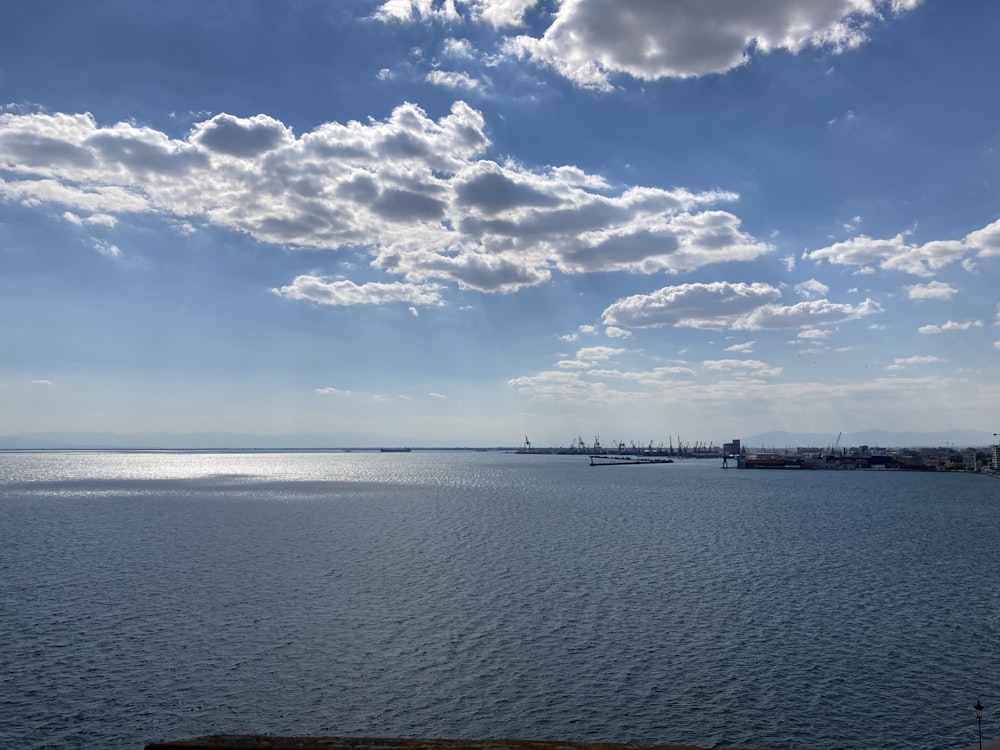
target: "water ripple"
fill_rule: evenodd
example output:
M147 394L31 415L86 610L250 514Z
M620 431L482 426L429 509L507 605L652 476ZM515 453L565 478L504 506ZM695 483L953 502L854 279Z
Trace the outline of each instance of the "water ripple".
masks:
M0 573L0 672L0 747L140 747L147 741L218 732L551 738L781 747L959 749L974 740L970 703L1000 704L1000 580L985 574L1000 564L1000 484L976 477L824 472L721 472L703 463L593 471L574 458L494 454L194 454L42 453L0 455Z

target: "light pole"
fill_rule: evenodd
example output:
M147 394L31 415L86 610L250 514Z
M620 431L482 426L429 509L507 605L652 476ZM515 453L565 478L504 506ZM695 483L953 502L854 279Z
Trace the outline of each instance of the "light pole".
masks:
M981 703L977 698L977 702L974 708L977 713L977 718L979 738L979 750L982 750L982 712L984 708Z

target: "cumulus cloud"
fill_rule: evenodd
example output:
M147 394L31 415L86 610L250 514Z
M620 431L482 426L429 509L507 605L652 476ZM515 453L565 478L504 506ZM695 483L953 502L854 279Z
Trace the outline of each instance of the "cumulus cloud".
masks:
M217 154L243 158L259 156L284 144L290 144L293 139L291 131L278 121L261 113L249 118L239 118L223 113L195 126L189 140ZM108 143L114 143L116 139L109 139Z
M744 343L736 344L726 347L725 351L744 353L749 353L753 351L753 347L756 342L754 341L750 341Z
M856 266L860 269L870 270L874 267L884 270L893 270L920 276L931 276L942 267L962 259L969 251L968 243L959 240L934 241L919 245L909 245L903 232L890 239L879 240L863 235L823 248L805 253L803 257L816 261L825 260L833 265Z
M1000 256L1000 219L985 227L967 234L966 240L967 244L978 249L980 256Z
M965 331L975 327L983 327L984 323L980 320L959 322L949 320L941 325L936 325L932 324L919 327L918 332L922 334L937 334L952 331Z
M368 283L359 285L349 280L331 281L322 277L310 275L299 275L292 284L271 290L279 296L296 300L304 300L320 304L338 306L368 304L409 303L415 305L438 305L443 304L437 286L422 286L399 283Z
M692 283L666 287L648 294L634 295L615 302L604 311L602 317L605 324L633 328L643 328L671 326L692 327L725 327L763 305L780 298L780 290L773 286L761 283L745 283L714 282L710 283Z
M538 0L465 0L457 4L451 0L440 2L436 0L385 0L376 11L375 17L385 21L407 22L420 21L434 21L452 23L463 20L471 22L485 22L497 28L511 27L520 25L527 10L537 4Z
M907 294L909 299L919 300L938 299L947 300L952 298L959 290L943 282L934 281L926 284L911 285L906 287Z
M732 192L610 186L604 178L568 164L534 169L486 158L490 144L482 114L458 100L444 116L434 120L414 104L401 104L383 121L325 123L301 135L266 114L242 119L223 112L196 124L183 140L127 122L102 127L89 115L0 113L0 200L59 207L69 222L110 226L124 214L154 213L175 224L205 223L244 233L265 244L318 249L367 248L372 266L415 286L441 282L483 292L508 293L547 282L555 271L570 274L621 271L644 274L687 272L714 263L754 259L774 249L743 231L739 217L717 206L739 199Z
M805 299L814 299L824 297L829 293L829 287L815 279L811 279L795 285L795 291Z
M834 303L827 300L811 300L788 306L766 305L755 310L745 317L733 322L732 328L749 330L790 328L832 324L856 319L885 311L878 303L869 298L856 305L845 303Z
M691 77L725 72L746 64L752 54L783 50L795 53L810 46L827 48L837 52L856 47L866 40L868 27L877 20L912 9L920 0L776 0L765 3L706 0L690 3L651 2L622 4L619 0L578 0L560 4L551 24L539 38L524 35L511 38L505 47L508 53L526 57L551 68L580 86L603 90L611 89L610 74L623 74L642 80Z
M663 327L728 328L740 330L778 329L825 325L856 319L884 311L879 304L869 298L857 305L819 300L810 300L787 306L774 304L782 294L778 288L764 283L746 283L715 282L711 283L695 283L666 287L649 294L634 295L618 301L607 308L603 314L604 324L635 328Z
M633 334L631 331L614 326L609 326L605 328L605 335L611 338L631 338Z
M481 88L481 83L467 74L462 72L435 70L428 73L425 78L430 83L446 88L466 90L476 90Z
M833 332L829 329L807 328L798 332L796 338L798 339L814 341L821 341L829 337Z
M863 235L819 249L805 252L802 257L819 262L825 260L832 265L855 266L858 273L871 273L876 268L889 271L897 271L918 276L929 277L945 266L958 262L967 270L974 270L975 264L970 255L981 257L1000 257L1000 219L983 228L970 232L959 240L936 240L920 244L912 244L907 241L908 233L900 233L889 239L876 239Z
M763 3L704 0L697 2L634 2L623 4L618 0L575 0L558 4L550 15L548 5L540 0L445 0L386 0L376 9L375 18L388 23L436 23L452 27L462 24L487 24L504 32L521 26L529 10L541 10L538 19L548 23L541 36L515 35L506 37L501 46L503 55L527 59L551 69L581 87L604 91L612 89L611 76L624 75L641 80L693 77L726 72L746 64L752 55L784 50L796 53L810 46L840 52L857 47L866 41L870 26L913 9L922 0L773 0ZM460 51L468 52L466 43Z
M602 346L595 346L591 347L585 347L578 350L576 354L576 359L580 361L590 363L598 361L604 361L625 352L625 349Z

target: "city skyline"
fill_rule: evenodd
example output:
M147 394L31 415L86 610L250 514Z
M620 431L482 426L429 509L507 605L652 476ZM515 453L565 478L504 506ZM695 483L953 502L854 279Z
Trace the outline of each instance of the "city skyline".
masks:
M717 2L620 5L609 0L432 2L428 0L180 4L94 2L80 4L11 2L0 13L0 435L44 433L332 435L339 445L517 445L526 433L537 445L563 445L576 436L644 442L680 435L693 443L767 432L998 431L1000 392L1000 105L995 98L1000 8L987 2L813 0L748 7Z

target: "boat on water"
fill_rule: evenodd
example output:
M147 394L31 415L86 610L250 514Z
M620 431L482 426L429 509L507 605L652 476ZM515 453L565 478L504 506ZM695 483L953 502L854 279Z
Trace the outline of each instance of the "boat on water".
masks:
M673 459L669 458L658 458L635 455L590 455L590 466L607 466L630 465L659 464L674 463Z

